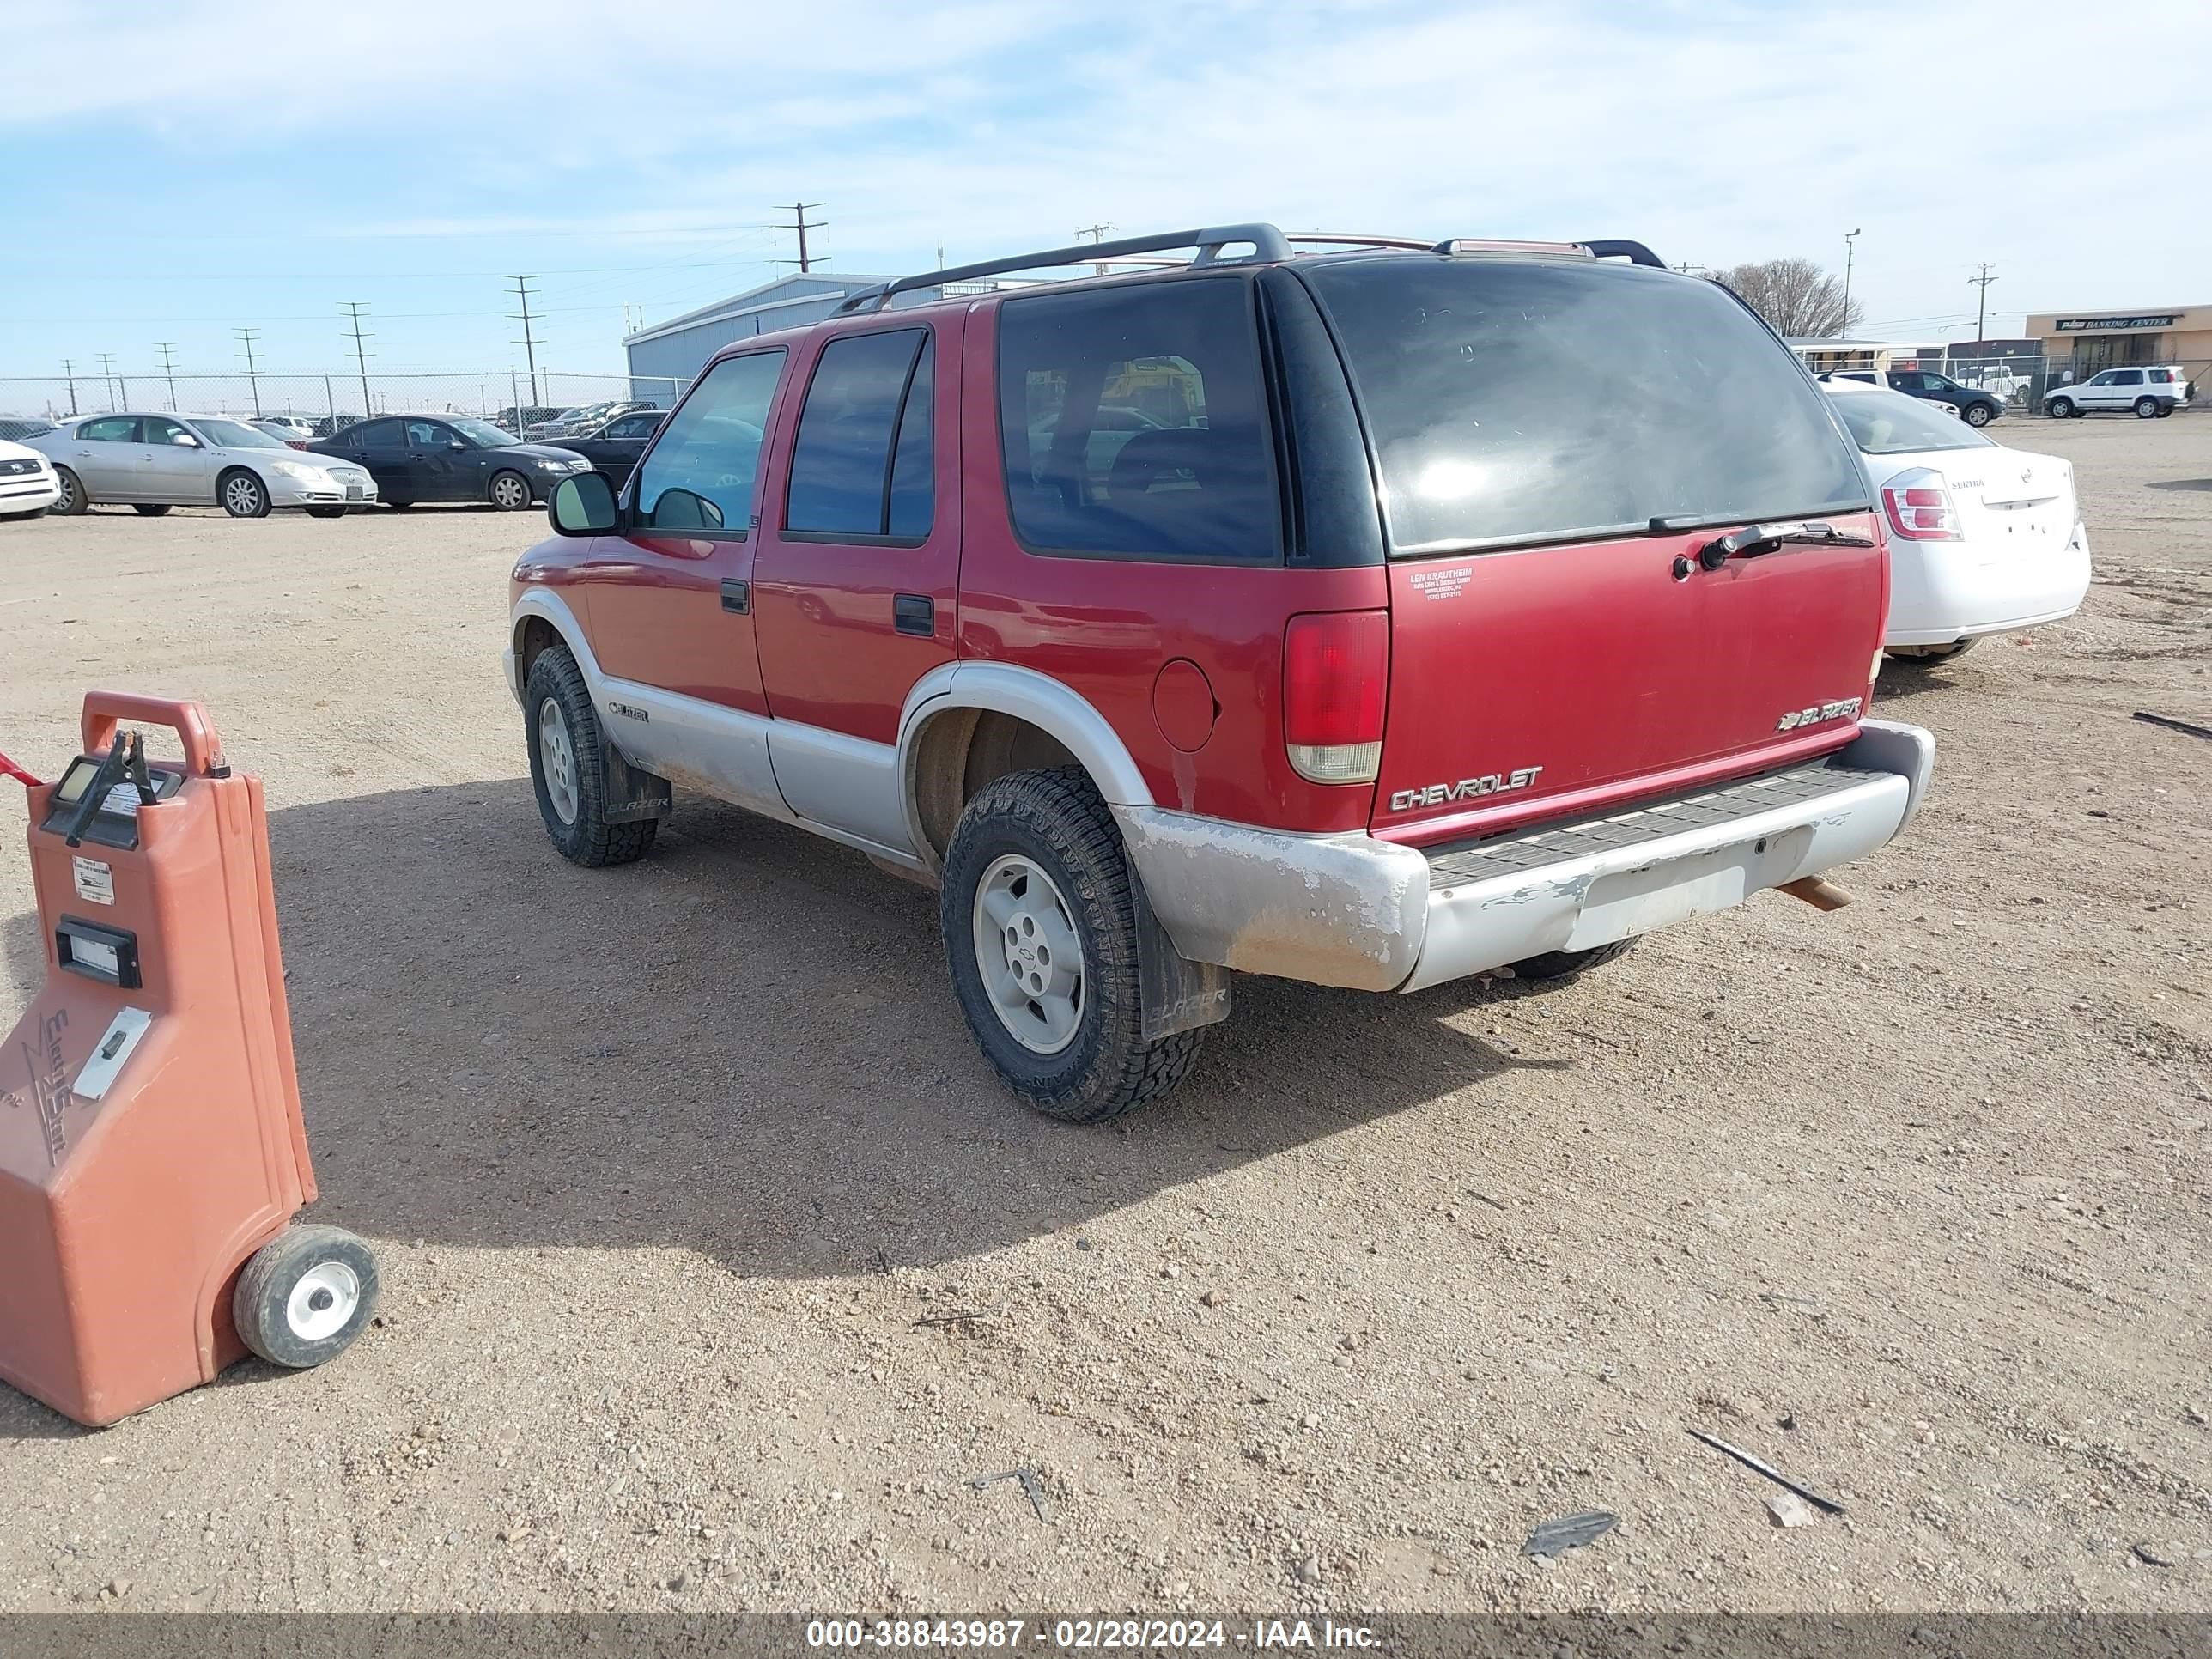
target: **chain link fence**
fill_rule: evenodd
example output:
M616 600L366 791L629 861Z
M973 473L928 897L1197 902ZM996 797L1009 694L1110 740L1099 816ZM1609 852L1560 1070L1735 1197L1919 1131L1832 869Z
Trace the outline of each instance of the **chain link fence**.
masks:
M470 414L514 430L560 416L570 409L619 399L672 408L689 383L688 379L540 370L402 374L122 374L0 379L0 417L56 420L82 414L168 411L223 415L246 419L285 416L305 421L321 434L374 414Z

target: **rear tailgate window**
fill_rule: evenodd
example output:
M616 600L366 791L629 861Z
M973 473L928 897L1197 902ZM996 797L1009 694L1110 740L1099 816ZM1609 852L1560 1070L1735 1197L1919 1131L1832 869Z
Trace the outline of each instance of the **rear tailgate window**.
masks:
M1490 259L1441 256L1431 262L1397 258L1322 263L1300 272L1322 304L1343 345L1377 457L1393 555L1409 556L1644 532L1657 520L1686 526L1864 510L1869 494L1857 459L1819 391L1784 347L1726 290L1705 280L1583 259Z

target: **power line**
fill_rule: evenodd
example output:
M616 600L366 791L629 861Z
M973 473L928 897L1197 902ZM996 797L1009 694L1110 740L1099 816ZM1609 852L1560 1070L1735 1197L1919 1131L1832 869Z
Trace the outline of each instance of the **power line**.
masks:
M525 344L531 387L531 404L534 406L539 402L538 386L534 358L535 342L529 300L533 290L528 288L529 276L517 276L511 279L516 287L520 307L520 313L509 313L509 319L521 322L525 331L523 340L512 343Z
M162 354L164 371L169 394L169 407L173 411L178 408L174 385L173 356L173 343L156 343L156 347Z
M1985 322L1987 287L1998 278L1990 274L1990 262L1983 262L1979 268L1982 274L1977 277L1966 279L1970 285L1975 285L1978 288L1976 342L1979 344L1985 337Z
M255 335L258 331L252 328L241 327L234 331L243 345L242 354L247 364L247 376L251 386L255 417L259 418L263 413L258 398L255 344Z
M363 345L364 337L360 328L361 314L366 302L340 302L341 307L349 310L351 331L363 399L365 416L373 416L374 411L370 398L366 372L366 353Z
M824 228L826 222L807 222L805 217L805 211L823 206L823 203L809 204L796 202L788 207L794 216L793 225L776 227L780 228L794 228L798 234L799 258L796 262L801 275L809 273L811 265L807 240L807 231ZM777 263L793 263L788 261L781 261Z

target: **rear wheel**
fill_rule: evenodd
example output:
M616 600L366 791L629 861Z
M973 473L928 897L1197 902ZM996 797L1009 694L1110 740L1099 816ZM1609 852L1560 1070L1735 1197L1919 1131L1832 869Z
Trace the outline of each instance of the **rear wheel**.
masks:
M1538 983L1570 979L1589 969L1612 962L1628 951L1637 941L1633 937L1581 951L1551 951L1511 964L1515 978Z
M1030 1108L1062 1121L1101 1122L1169 1091L1188 1073L1200 1046L1204 1028L1144 1040L1135 892L1119 831L1095 787L1079 768L1009 773L988 784L964 809L947 850L940 902L942 927L955 993L976 1042L1007 1087Z
M2159 417L2163 418L2170 416L2174 413L2177 405L2172 402L2164 402L2160 404L2158 411Z
M1973 648L1979 641L1970 638L1943 645L1887 647L1884 653L1887 659L1907 669L1924 669L1957 659Z
M2133 407L2136 418L2147 420L2157 418L2161 406L2157 399L2148 397L2144 397L2137 399Z
M1987 426L1994 417L1995 411L1987 404L1977 403L1969 404L1962 410L1962 418L1969 426L1978 428Z
M374 1311L380 1281L376 1261L365 1243L348 1231L325 1225L298 1225L289 1228L249 1258L233 1293L233 1314L239 1335L252 1352L273 1364L300 1370L324 1364L349 1347Z
M57 466L56 470L59 496L48 510L52 514L65 516L82 515L90 505L88 495L76 475L66 466Z
M2062 397L2051 398L2045 404L2046 412L2051 418L2066 419L2073 416L2078 412L2076 404L2070 399Z
M257 474L242 468L224 474L218 483L218 499L228 514L234 518L258 518L268 515L271 505L267 489Z
M591 868L635 861L649 850L657 836L658 819L611 823L604 817L607 802L600 730L587 685L568 649L556 645L542 651L532 663L525 689L526 727L533 787L544 825L557 849L572 862Z
M531 504L532 494L528 480L520 473L511 471L501 471L489 482L489 496L492 505L502 512L525 509Z
M134 511L142 516L158 517L166 515L172 510L171 504L140 503L134 505Z

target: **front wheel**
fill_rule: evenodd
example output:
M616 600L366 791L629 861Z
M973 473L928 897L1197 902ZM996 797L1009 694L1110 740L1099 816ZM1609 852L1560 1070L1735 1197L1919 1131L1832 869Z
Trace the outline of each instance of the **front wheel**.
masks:
M633 862L645 855L657 837L657 818L610 823L604 816L607 802L599 726L587 686L571 653L556 645L543 650L532 663L525 687L526 729L533 787L543 822L557 850L570 861L589 868Z
M2137 399L2133 407L2136 418L2146 420L2156 418L2161 410L2158 400L2148 397Z
M48 510L50 514L61 516L76 516L86 514L90 503L88 495L76 475L66 466L56 466L58 497Z
M2063 398L2053 398L2046 403L2046 412L2051 417L2062 420L2072 417L2077 413L2077 408L2072 400Z
M1119 832L1093 785L1079 768L1010 773L988 783L964 809L947 850L940 900L941 925L956 995L975 1039L1006 1085L1029 1107L1064 1122L1094 1123L1115 1117L1172 1090L1190 1070L1205 1035L1201 1027L1146 1042L1143 1036L1136 895Z
M1978 428L1986 427L1994 417L1994 412L1989 405L1979 404L1971 404L1962 412L1962 417L1968 426Z
M492 505L501 511L514 511L526 508L531 505L532 493L528 480L520 474L512 471L502 471L494 476L489 483L489 495Z
M218 494L220 501L228 514L234 518L250 519L266 516L271 508L267 489L257 474L240 469L227 473L219 483Z
M167 514L172 509L170 504L155 504L142 503L134 505L134 511L143 517L156 518Z
M348 1231L322 1224L289 1226L249 1259L238 1280L233 1295L233 1314L239 1334L251 1352L274 1364L304 1370L329 1361L351 1345L374 1311L380 1282L377 1263L365 1243Z

